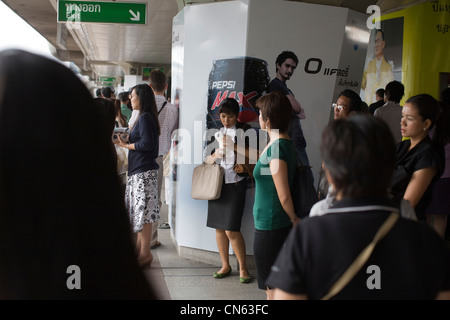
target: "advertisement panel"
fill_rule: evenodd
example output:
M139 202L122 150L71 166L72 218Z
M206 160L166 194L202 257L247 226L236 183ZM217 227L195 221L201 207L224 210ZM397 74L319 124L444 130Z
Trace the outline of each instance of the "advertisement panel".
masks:
M358 28L362 24L366 30L366 16L360 13L354 18L350 19L348 9L335 7L283 1L252 1L249 11L247 50L247 55L256 57L268 62L269 76L272 81L276 76L276 58L284 51L292 51L298 58L298 64L290 79L285 83L305 111L305 119L300 121L306 143L306 151L315 179L315 185L317 185L321 164L319 148L321 132L329 120L337 79L341 77L342 72L351 74L357 75L355 80L360 81L361 75L358 71L357 65L361 59L363 64L366 54L367 40L348 40L348 45L343 45L347 28L346 24L349 19L356 21ZM343 55L350 52L351 56L349 60L344 60ZM353 47L354 43L358 44L358 50L354 52Z
M215 229L206 227L207 209L207 200L195 200L191 198L191 185L193 168L204 161L204 144L207 127L206 121L208 117L208 99L210 76L211 72L214 68L214 63L221 59L229 59L239 57L245 57L248 1L231 1L225 2L187 6L183 9L184 19L184 44L183 83L180 107L180 120L178 133L179 139L179 161L177 175L177 212L175 236L180 247L194 248L217 252L217 246L215 236ZM232 79L220 81L231 81L242 82L244 72L240 69L236 69ZM249 202L246 206L246 215L252 210ZM251 243L246 245L251 251ZM243 224L243 230L247 225Z
M171 91L172 94L171 99L172 102L181 112L182 108L181 102L182 102L184 71L184 41L185 36L184 25L184 11L182 11L173 19L172 36L172 56ZM174 134L172 137L172 146L170 154L170 172L169 176L165 178L165 196L168 207L168 222L174 235L177 229L176 222L176 218L177 180L176 175L178 167L177 165L178 145L178 135Z
M403 17L399 18L386 20L381 21L381 29L372 29L365 64L360 93L361 98L369 105L376 101L375 93L379 88L385 88L388 83L394 80L402 82L402 65L403 31Z
M316 179L321 167L319 148L321 131L329 121L331 107L336 91L346 86L359 91L369 35L366 26L367 15L353 13L344 8L285 1L263 0L243 0L187 6L183 9L184 21L184 48L182 105L180 109L180 156L177 175L177 227L175 235L178 245L193 248L217 252L214 229L206 227L207 200L193 200L190 196L193 168L204 161L205 142L209 131L219 126L217 107L224 97L233 97L239 102L242 111L240 120L258 128L258 111L254 103L258 97L264 94L270 81L276 77L276 59L282 51L293 51L299 59L294 74L286 83L305 111L306 119L300 120L307 144L306 148ZM253 255L254 226L252 212L254 197L254 188L248 188L241 231L245 239L247 254Z
M402 42L398 41L393 45L397 50L401 50L401 61L390 54L388 60L394 61L394 78L400 81L396 74L395 69L401 64L401 72L402 76L401 81L405 87L405 96L403 102L408 98L414 95L422 93L427 93L438 99L443 88L445 80L441 82L440 79L445 79L445 74L450 72L450 61L448 54L450 50L450 0L431 0L396 11L382 16L382 29L385 30L384 24L388 24L392 21L402 21L403 29L403 34L396 35L398 39L402 35ZM394 28L392 32L386 31L390 35L401 32L399 27ZM390 49L392 40L386 39L386 50Z

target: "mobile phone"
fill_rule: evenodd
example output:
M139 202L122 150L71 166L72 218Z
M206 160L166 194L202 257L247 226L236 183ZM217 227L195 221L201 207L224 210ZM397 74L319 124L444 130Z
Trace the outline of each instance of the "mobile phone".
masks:
M121 140L124 142L128 142L129 140L129 128L114 128L112 139L113 141L117 141L118 140L118 136L120 136Z

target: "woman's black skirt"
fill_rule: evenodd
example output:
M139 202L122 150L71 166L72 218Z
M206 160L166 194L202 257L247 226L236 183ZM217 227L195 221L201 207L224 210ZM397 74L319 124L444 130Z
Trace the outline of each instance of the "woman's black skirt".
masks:
M208 209L207 226L211 228L230 231L240 231L242 218L245 204L245 200L247 185L247 179L244 179L238 182L226 184L223 182L221 197L215 200L208 200Z

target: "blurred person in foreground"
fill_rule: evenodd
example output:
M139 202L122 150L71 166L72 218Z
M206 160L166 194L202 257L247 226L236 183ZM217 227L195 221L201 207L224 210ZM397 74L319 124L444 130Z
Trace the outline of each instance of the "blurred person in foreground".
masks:
M383 121L370 115L355 115L346 119L336 120L330 123L324 130L320 147L326 175L336 191L336 201L325 215L302 220L292 231L272 268L271 273L267 281L268 285L275 288L274 299L323 299L336 282L369 243L388 217L397 219L392 228L378 243L366 262L346 286L332 298L337 299L450 299L450 253L443 240L426 224L399 217L397 207L392 204L388 194L390 179L394 170L396 157L394 140L389 128Z
M0 299L155 299L154 294L139 266L133 244L130 224L127 216L117 174L114 154L111 145L111 132L106 126L103 110L95 107L93 98L85 86L72 71L56 61L20 50L0 51ZM79 122L79 115L89 111L90 116ZM52 89L52 99L48 99L48 88ZM21 92L27 87L27 95Z

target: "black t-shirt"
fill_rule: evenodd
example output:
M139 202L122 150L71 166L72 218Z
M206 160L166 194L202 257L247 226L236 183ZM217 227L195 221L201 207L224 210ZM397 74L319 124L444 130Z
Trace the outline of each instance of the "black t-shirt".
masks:
M322 216L304 219L291 232L273 267L267 282L269 286L294 294L306 294L309 299L321 299L359 254L372 240L374 235L390 214L389 208L384 201L357 201L346 199L336 203L328 213ZM434 299L439 291L450 290L450 253L443 240L425 223L400 218L386 236L378 244L367 262L349 284L333 298L342 299ZM379 289L371 287L379 284Z
M303 132L300 120L299 119L294 111L292 111L292 117L289 125L288 132L291 139L292 140L303 165L309 166L310 163L305 149L307 145ZM274 78L269 84L267 91L268 93L278 91L283 93L286 95L290 95L295 96L285 83L278 79L279 78Z
M382 100L379 100L369 105L369 112L373 115L376 109L377 109L384 105L386 103Z
M287 85L277 78L274 78L269 84L268 89L268 93L276 91L279 91L285 94L286 95L290 95L294 96L294 95L291 90L287 87Z
M438 172L415 208L417 216L419 220L425 220L425 210L431 201L431 194L435 181L439 178L441 170L440 166L439 157L431 142L431 140L428 136L410 150L411 141L407 140L400 142L397 146L397 159L395 169L391 181L391 191L394 197L399 199L403 198L406 189L414 172L422 169L434 167L438 170Z

